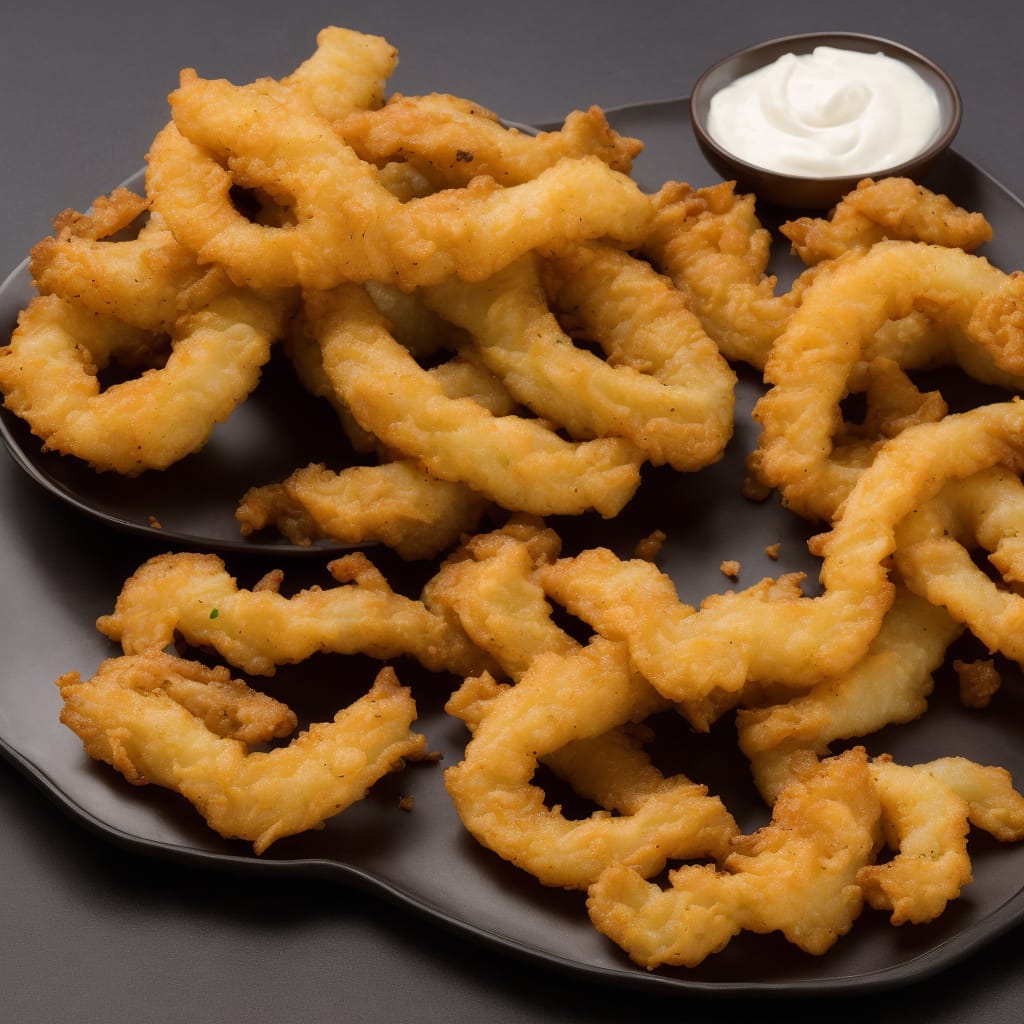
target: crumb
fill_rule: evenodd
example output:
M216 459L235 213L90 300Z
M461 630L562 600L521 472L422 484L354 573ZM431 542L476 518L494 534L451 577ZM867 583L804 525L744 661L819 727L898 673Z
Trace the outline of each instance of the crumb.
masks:
M159 530L163 529L162 524L158 518L153 515L149 515L148 518L149 524L151 528Z
M655 530L649 535L638 542L634 549L635 557L648 561L654 561L657 557L666 539L666 534L660 530Z
M739 576L741 567L739 561L735 560L724 560L720 566L720 571L726 576L734 580Z
M414 797L410 796L404 796L399 799L398 804L399 809L406 812L411 812L414 807Z
M968 662L956 660L953 665L958 677L961 703L966 707L975 708L986 708L1001 685L1002 680L993 660L983 660Z
M780 551L780 543L773 543L765 547L765 553L771 560L778 560Z

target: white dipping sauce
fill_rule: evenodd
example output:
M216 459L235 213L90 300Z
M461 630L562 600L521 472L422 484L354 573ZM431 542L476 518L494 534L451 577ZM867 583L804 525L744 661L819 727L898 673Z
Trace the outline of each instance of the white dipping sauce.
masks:
M774 63L742 77L711 97L707 131L720 145L745 162L771 170L807 177L827 177L866 174L910 160L930 143L940 128L940 107L935 91L908 65L879 53L867 53L821 46L806 54L785 54Z

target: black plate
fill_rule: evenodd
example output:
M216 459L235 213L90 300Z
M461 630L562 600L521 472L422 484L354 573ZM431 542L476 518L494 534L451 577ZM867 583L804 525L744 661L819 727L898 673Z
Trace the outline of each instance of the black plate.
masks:
M416 764L380 783L366 800L328 823L324 830L282 840L259 858L245 844L219 840L180 797L154 788L133 789L107 767L87 760L76 737L57 723L59 700L53 680L70 669L88 674L115 649L92 628L96 616L109 611L124 580L145 557L170 546L152 538L116 530L50 497L7 462L0 465L0 508L6 528L0 558L4 581L5 670L0 681L0 743L7 756L82 823L139 852L195 861L232 871L310 876L362 886L517 956L541 960L575 975L667 993L810 995L883 989L921 979L984 944L1024 918L1024 844L1000 846L982 834L970 837L976 880L939 920L927 926L893 928L882 913L866 910L851 932L821 959L805 955L778 936L741 935L696 970L638 970L589 924L582 895L547 889L475 844L461 826L442 784L441 768L459 759L467 737L461 724L445 715L442 706L453 682L398 664L399 676L412 684L422 711L419 726L443 757L441 764ZM816 570L804 547L808 528L772 502L752 506L740 497L744 457L757 439L749 411L760 387L753 377L740 380L736 435L723 462L697 474L650 473L624 515L609 523L586 517L557 523L570 550L600 541L624 553L656 527L669 533L663 563L677 580L682 599L691 602L729 585L717 568L724 557L742 562L741 587L790 569ZM1005 766L1024 779L1024 749L1015 723L1024 721L1024 686L1009 678L988 711L966 711L959 705L955 680L942 671L929 712L916 723L869 737L868 750L913 762L951 753ZM618 129L645 139L648 148L637 163L637 176L648 188L674 177L701 184L717 180L698 153L689 130L685 98L615 110L610 116ZM682 769L721 794L747 830L765 819L726 721L706 736L687 735L677 720L667 723ZM968 206L985 211L997 229L989 258L1006 268L1023 265L1024 207L990 178L953 152L934 171L928 183ZM321 657L278 674L269 687L308 718L322 717L361 692L374 668L368 661ZM228 564L244 587L268 569L282 564L295 586L325 578L322 561L229 551ZM372 557L399 586L413 594L432 567L409 567L377 548ZM3 323L12 323L17 309L10 289L3 295ZM778 540L783 558L772 563L762 549ZM415 798L411 813L396 807L404 794Z

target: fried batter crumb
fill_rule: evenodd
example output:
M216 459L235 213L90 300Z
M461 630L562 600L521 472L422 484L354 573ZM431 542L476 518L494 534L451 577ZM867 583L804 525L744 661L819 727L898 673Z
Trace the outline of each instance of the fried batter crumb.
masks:
M657 558L666 539L666 534L661 530L654 530L651 534L637 542L634 551L635 557L648 561L653 561Z
M773 490L749 474L744 480L741 489L741 495L748 500L756 502L764 502L771 494Z
M780 544L776 542L765 547L765 553L771 560L778 560L780 552Z
M410 795L408 796L404 796L399 799L398 804L399 809L406 812L411 812L414 807L414 797Z
M159 530L163 528L162 524L158 518L154 515L150 514L148 517L149 524L151 528Z
M966 707L973 708L986 708L990 703L992 698L1001 686L1001 676L992 659L969 662L958 660L954 661L954 668L958 677L961 703Z
M733 559L723 560L720 566L720 570L723 574L731 579L735 579L739 576L741 568L739 561Z

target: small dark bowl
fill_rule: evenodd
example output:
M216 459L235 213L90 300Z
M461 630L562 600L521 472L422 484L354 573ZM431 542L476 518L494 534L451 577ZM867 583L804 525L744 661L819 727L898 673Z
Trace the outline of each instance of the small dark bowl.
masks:
M862 179L898 176L919 180L950 145L959 129L962 116L962 102L955 84L947 73L926 57L893 41L864 34L836 32L802 34L766 41L737 52L714 64L699 77L692 89L690 100L691 121L699 146L711 166L727 180L735 180L741 189L755 193L760 200L791 208L824 210L833 206ZM818 46L882 54L902 61L916 71L934 90L938 98L941 127L934 141L913 159L894 166L876 168L855 175L818 178L795 176L766 169L741 160L719 145L707 132L706 125L712 96L736 79L772 63L786 53L807 54Z

